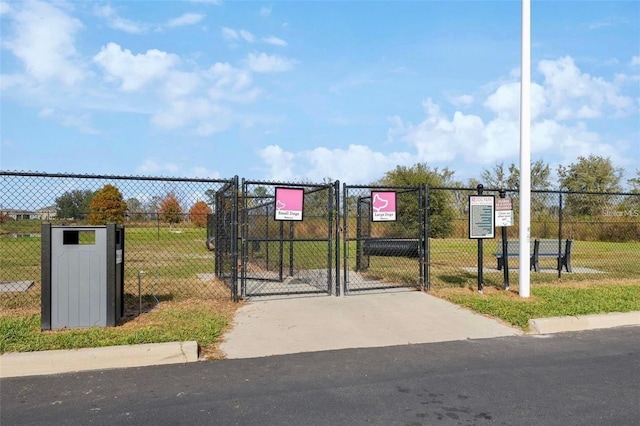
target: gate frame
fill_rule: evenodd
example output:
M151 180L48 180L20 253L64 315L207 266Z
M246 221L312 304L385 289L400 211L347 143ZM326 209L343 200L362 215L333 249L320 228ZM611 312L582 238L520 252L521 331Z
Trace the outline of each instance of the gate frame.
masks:
M418 264L419 276L418 283L414 286L402 286L409 288L413 287L425 291L429 291L429 234L429 219L428 214L429 210L428 189L428 184L413 186L373 185L348 185L344 183L343 188L343 221L344 225L342 229L343 243L343 285L342 292L345 296L350 292L386 289L394 288L398 286L380 286L363 289L349 289L349 252L348 245L351 240L349 236L349 189L367 189L371 192L379 190L400 193L411 191L417 191L418 216L418 243L419 249ZM362 220L360 206L361 198L359 196L356 207L356 265L360 265L361 237Z
M240 231L239 237L240 243L239 270L239 297L251 297L303 294L322 294L326 291L309 292L299 291L284 291L265 294L247 294L247 267L249 260L249 244L259 241L268 242L272 240L258 240L250 239L248 234L249 220L248 211L253 208L248 206L249 197L243 195L247 193L248 185L261 185L274 188L281 187L305 189L304 195L321 190L328 190L326 218L327 226L327 286L326 295L335 295L340 289L340 248L339 181L319 184L315 183L259 181L242 178L241 188L242 204L239 223ZM293 241L306 241L290 238L290 248L289 275L293 276ZM291 238L293 234L293 221L281 221L280 243L285 242L282 229L286 226L284 222L289 222ZM280 281L284 279L282 262L281 262L279 274ZM259 207L275 204L275 197L269 196L272 200ZM321 239L314 239L308 241L325 241ZM280 258L284 255L280 247ZM309 188L316 188L312 191L305 191Z

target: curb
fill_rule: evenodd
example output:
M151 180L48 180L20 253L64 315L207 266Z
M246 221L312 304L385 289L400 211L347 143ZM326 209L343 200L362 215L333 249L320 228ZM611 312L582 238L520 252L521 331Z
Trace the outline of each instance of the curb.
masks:
M136 367L193 362L198 360L198 347L196 341L186 341L151 344L126 345L97 348L87 348L75 350L59 350L19 353L13 352L0 355L0 378L54 374L92 370Z
M547 318L533 319L529 320L530 334L548 334L575 331L591 330L627 326L640 325L640 311L622 313L612 313L577 316L571 316Z

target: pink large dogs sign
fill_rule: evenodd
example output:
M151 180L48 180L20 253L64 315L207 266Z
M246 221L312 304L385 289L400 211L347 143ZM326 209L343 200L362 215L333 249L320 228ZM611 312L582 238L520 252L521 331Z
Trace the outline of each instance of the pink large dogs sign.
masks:
M390 191L372 191L371 193L372 221L396 221L396 192Z

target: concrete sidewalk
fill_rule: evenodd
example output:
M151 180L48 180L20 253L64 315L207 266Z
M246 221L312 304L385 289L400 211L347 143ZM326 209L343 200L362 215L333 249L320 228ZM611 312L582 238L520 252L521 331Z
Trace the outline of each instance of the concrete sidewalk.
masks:
M391 292L366 293L341 297L319 296L287 298L262 298L250 301L237 311L232 329L224 335L221 349L228 358L248 358L316 351L401 345L522 335L522 331L422 292L404 290ZM0 356L0 378L105 369L192 362L199 360L197 342L174 342L169 343L23 353L7 353ZM630 312L588 316L538 319L530 322L532 334L541 334L632 325L640 325L640 312Z
M323 296L299 298L262 299L250 302L236 312L233 329L225 335L220 348L228 358L249 358L314 351L354 348L374 347L520 335L522 331L422 292L407 290L399 290L394 292L366 293L343 297L331 297Z

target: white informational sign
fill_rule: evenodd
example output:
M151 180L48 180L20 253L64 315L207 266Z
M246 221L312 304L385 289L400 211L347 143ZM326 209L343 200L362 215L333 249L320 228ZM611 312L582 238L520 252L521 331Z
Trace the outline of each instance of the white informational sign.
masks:
M496 198L495 201L495 225L503 227L506 226L513 226L514 218L512 202L512 198Z
M275 220L303 221L303 216L304 188L291 188L277 187L275 190Z
M396 221L396 192L390 191L385 192L379 191L372 191L371 194L372 216L372 221Z
M495 197L491 196L473 195L469 195L469 239L486 239L495 238L495 217L494 213L495 207Z
M513 211L496 211L495 214L495 225L498 226L502 227L509 226L513 226Z

